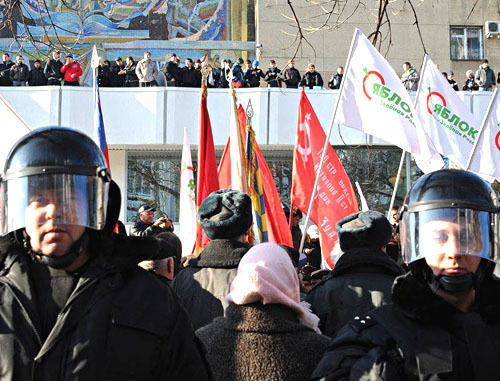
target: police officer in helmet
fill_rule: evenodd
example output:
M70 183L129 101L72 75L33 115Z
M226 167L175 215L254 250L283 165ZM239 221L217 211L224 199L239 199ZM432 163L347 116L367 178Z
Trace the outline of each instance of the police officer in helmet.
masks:
M393 303L357 317L341 330L313 374L313 379L388 380L488 380L497 378L500 359L500 282L492 273L499 254L499 203L491 187L475 174L466 171L446 169L422 176L409 191L400 212L401 241L404 260L410 268L409 273L396 279L392 294Z
M9 152L1 177L0 242L0 381L39 380L208 379L207 370L186 314L170 289L130 261L145 259L153 252L159 252L157 240L150 238L126 238L111 233L118 219L120 204L120 190L111 179L102 153L90 138L75 130L59 127L36 129L19 140ZM177 362L167 361L174 356Z

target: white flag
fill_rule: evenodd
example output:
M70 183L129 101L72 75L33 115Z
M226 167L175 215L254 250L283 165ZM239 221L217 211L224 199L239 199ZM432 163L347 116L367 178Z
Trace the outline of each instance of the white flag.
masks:
M456 93L428 55L425 55L416 103L416 118L423 127L431 139L438 152L457 162L461 167L465 168L478 132L479 123Z
M482 126L478 134L477 141L470 158L468 169L478 174L491 183L495 179L500 180L500 96L497 88L493 95L487 112L484 117Z
M360 30L356 29L346 67L346 71L341 86L336 122L358 130L384 140L412 153L423 171L427 172L441 168L443 164L442 158L436 151L429 139L414 120L414 110L411 99L397 74L386 60L373 46Z
M245 169L246 157L245 148L241 134L236 97L234 89L230 88L229 90L230 102L230 146L231 168L231 186L233 190L237 190L248 193L247 171Z
M31 131L31 128L5 99L1 94L0 97L0 120L2 121L1 125L0 154L0 172L3 171L3 167L5 160L13 145L23 136Z
M96 46L95 44L93 47L91 61L91 67L92 69L96 69L99 65L99 58Z
M193 251L196 239L196 214L195 191L195 187L191 155L190 144L187 130L185 127L184 132L184 142L182 154L180 188L180 211L179 218L180 230L179 237L182 243L182 256L190 255Z

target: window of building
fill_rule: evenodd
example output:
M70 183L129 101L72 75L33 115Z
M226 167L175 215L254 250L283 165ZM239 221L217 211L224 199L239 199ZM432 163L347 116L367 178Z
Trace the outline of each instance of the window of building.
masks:
M452 26L450 29L450 55L452 60L483 60L483 34L482 27L466 27Z

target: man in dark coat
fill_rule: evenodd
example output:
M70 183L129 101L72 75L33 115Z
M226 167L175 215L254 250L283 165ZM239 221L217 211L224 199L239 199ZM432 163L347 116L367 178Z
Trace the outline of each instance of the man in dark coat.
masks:
M61 71L63 64L60 60L60 51L55 49L52 53L52 58L49 58L45 66L44 70L44 74L48 81L48 85L60 85L64 75Z
M109 73L110 86L113 87L124 87L125 75L121 74L119 74L125 67L125 66L121 57L117 57L115 61L115 65L111 65Z
M11 202L7 212L20 218L6 220L2 212L1 232L0 253L0 381L29 380L209 380L209 372L185 311L170 288L136 265L142 259L153 258L166 243L150 238L123 237L112 233L120 210L119 188L110 178L103 154L91 139L76 130L56 127L38 129L23 137L10 152L2 176L2 188ZM19 188L13 184L25 184ZM15 200L28 200L23 203Z
M8 53L4 53L2 59L2 63L0 63L0 86L12 86L12 82L10 78L10 71L11 67L15 64L10 60L10 56Z
M260 79L265 77L264 73L263 72L259 67L259 63L258 59L253 61L253 66L246 71L245 74L245 80L248 87L260 87Z
M300 72L295 68L295 61L292 59L289 63L288 68L284 70L283 75L283 79L286 85L286 88L295 88L297 89L299 84L301 80Z
M172 221L168 217L164 216L160 217L153 222L155 210L156 209L146 204L140 207L138 211L139 219L131 226L130 233L131 236L140 236L144 237L149 236L154 236L159 234L163 232L173 232L174 229Z
M315 70L315 65L311 63L307 65L307 70L302 79L300 83L300 86L304 86L310 88L308 89L313 89L314 87L318 87L322 88L323 84L323 80L320 74L320 73Z
M27 82L29 78L29 69L27 65L23 63L23 56L19 54L16 57L16 64L11 67L9 75L12 82L13 82L13 86L27 86Z
M339 68L338 66L337 72L331 77L329 82L328 83L328 87L331 89L340 89L340 86L343 78L343 74L344 70L342 66L340 66Z
M313 374L313 379L340 380L489 380L497 378L500 359L498 344L500 340L500 282L492 273L498 257L498 222L499 204L490 185L471 172L456 170L442 170L422 176L410 190L401 209L402 217L401 225L403 256L410 269L409 273L396 279L393 288L392 303L356 317L340 331Z
M320 319L320 328L323 334L333 338L339 330L353 318L366 313L375 308L391 302L391 290L394 279L404 273L403 269L382 250L392 237L392 227L384 214L374 211L356 213L341 220L337 224L337 230L340 246L344 253L337 262L333 271L312 289L306 299L311 305L311 309Z
M189 266L179 273L173 281L172 286L190 316L195 330L212 322L215 317L222 316L228 304L225 298L229 291L230 285L235 276L240 260L250 247L246 242L247 233L252 223L252 209L250 196L242 192L230 190L219 190L211 193L202 203L198 212L199 221L205 233L211 240L198 257L189 262Z
M30 70L29 74L28 85L31 86L42 86L47 85L47 79L44 74L42 69L40 59L39 61L38 59L34 61L34 67Z
M180 78L181 83L182 87L197 87L198 82L201 77L200 72L193 67L193 62L191 58L187 58L185 62L185 66L181 69Z
M279 76L281 72L277 67L275 60L270 60L269 67L269 68L265 75L264 79L267 83L269 88L270 87L281 87L281 83L280 76Z
M138 87L139 80L136 74L136 65L133 59L134 58L130 56L126 58L126 65L123 70L118 73L120 75L124 75L125 77L124 86L127 87Z

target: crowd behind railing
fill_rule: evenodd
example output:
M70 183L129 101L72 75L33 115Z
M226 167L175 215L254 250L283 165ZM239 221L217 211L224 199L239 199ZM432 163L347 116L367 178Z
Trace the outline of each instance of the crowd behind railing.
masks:
M124 60L118 56L114 63L101 58L96 71L99 87L152 87L157 86L199 88L205 75L207 88L228 88L231 81L234 88L276 87L296 88L304 86L311 89L339 89L344 75L344 68L340 65L326 84L313 63L309 63L303 75L296 67L293 58L287 62L285 69L279 70L275 60L270 59L267 71L261 70L259 61L240 58L234 62L229 59L223 59L219 68L207 62L187 58L182 67L179 57L174 53L166 55L164 63L161 64L152 60L150 52L144 52L144 58L137 62L130 56ZM81 66L74 58L72 54L66 54L64 64L61 60L61 52L55 49L45 63L35 60L31 69L24 63L22 54L17 55L13 63L8 53L4 53L2 63L0 63L0 86L37 86L52 85L79 86L83 72ZM497 78L489 65L488 60L484 59L476 71L467 69L463 86L459 86L452 71L442 73L455 91L491 91L500 81L500 71ZM418 88L419 73L409 62L404 62L401 79L408 91L414 91Z

